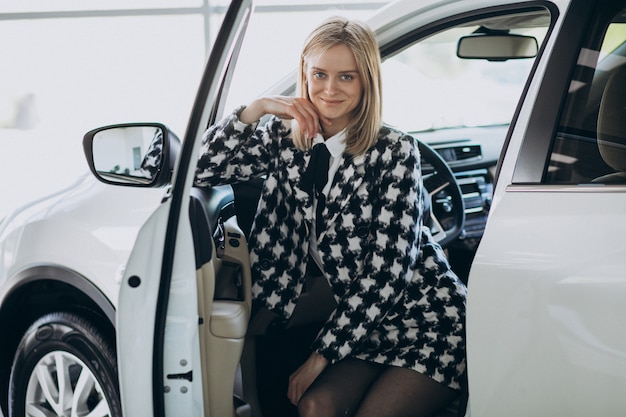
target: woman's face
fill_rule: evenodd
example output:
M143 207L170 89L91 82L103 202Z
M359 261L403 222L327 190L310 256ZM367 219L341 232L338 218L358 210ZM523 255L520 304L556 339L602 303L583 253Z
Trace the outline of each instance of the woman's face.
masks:
M353 54L349 47L345 45L338 45L328 49L322 54L306 58L306 76L308 92L311 101L320 114L331 120L333 124L321 123L326 137L334 135L344 129L351 120L353 110L359 105L363 90L363 84L357 68L357 64Z

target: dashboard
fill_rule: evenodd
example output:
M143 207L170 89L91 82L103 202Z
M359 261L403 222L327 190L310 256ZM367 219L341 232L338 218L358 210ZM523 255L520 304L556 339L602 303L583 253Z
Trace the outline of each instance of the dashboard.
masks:
M454 173L462 192L464 201L466 218L464 230L454 246L472 251L476 249L484 231L492 199L493 193L495 170L508 129L508 125L494 125L496 126L451 128L430 131L412 132L412 136L429 145L442 156ZM442 191L434 196L432 201L433 209L444 226L446 221L453 221L445 214L451 211L450 199L446 192ZM425 161L422 165L422 170L426 175L433 169Z

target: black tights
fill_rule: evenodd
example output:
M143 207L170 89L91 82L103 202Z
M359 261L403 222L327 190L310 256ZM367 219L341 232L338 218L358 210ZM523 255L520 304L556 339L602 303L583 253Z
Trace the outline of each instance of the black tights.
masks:
M413 370L382 365L355 359L346 359L328 367L314 382L305 393L298 404L298 412L301 417L417 417L433 416L456 398L457 392Z

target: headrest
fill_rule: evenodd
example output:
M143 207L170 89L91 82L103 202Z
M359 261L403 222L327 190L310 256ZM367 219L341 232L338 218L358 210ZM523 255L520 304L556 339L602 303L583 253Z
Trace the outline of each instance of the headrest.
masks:
M626 171L626 65L622 65L613 71L605 87L599 110L597 130L598 146L602 157L607 164L617 171Z

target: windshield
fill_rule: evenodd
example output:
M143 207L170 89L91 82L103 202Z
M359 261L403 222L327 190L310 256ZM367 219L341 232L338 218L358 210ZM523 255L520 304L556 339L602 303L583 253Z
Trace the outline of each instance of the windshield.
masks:
M509 124L534 60L530 59L511 59L504 61L491 61L480 59L462 59L457 56L457 43L462 36L469 35L480 29L478 25L451 28L412 45L400 53L386 60L383 65L384 120L388 123L411 132L458 127L470 127ZM541 45L547 28L517 28L509 33L535 36Z

